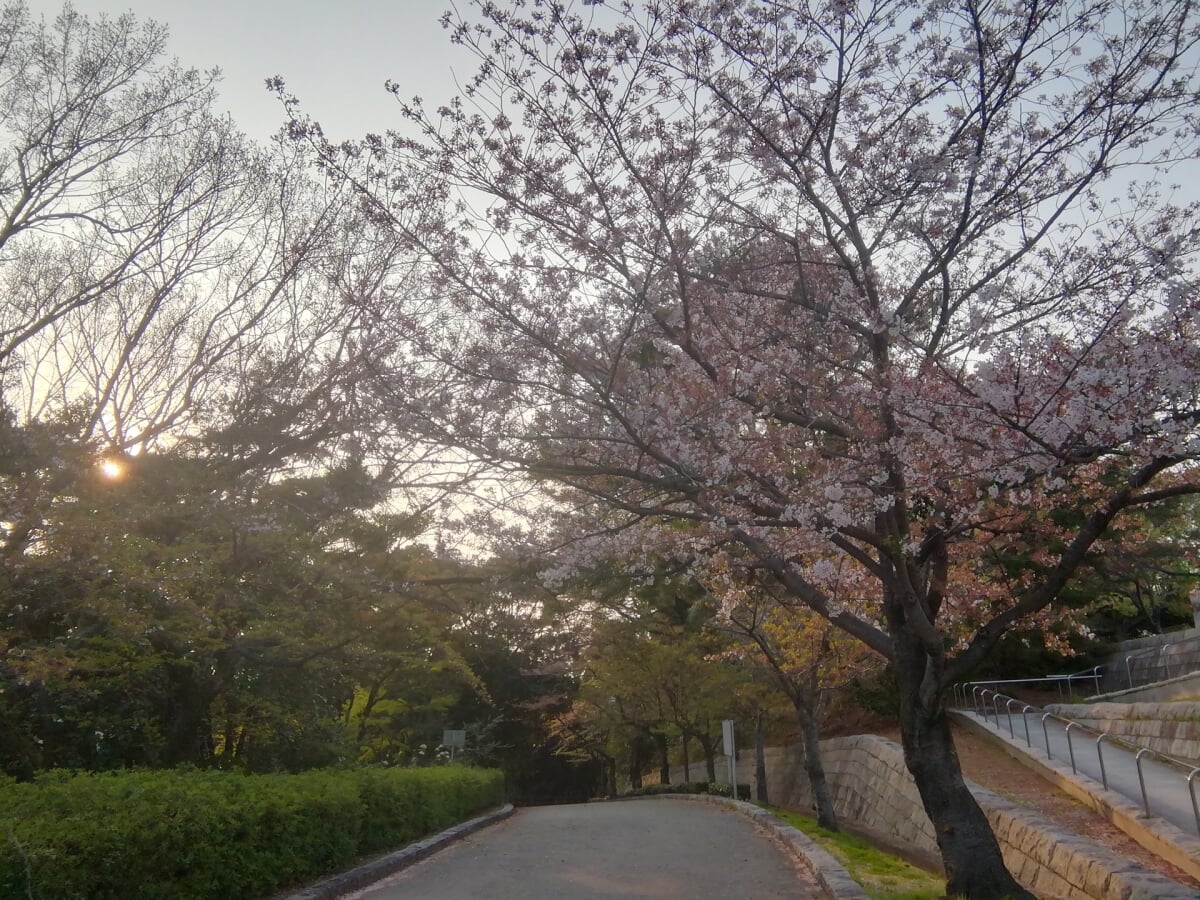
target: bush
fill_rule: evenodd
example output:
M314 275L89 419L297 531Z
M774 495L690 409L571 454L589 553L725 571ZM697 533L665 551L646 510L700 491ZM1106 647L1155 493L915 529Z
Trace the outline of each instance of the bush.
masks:
M709 794L728 797L732 796L731 790L727 784L703 782L684 782L676 784L651 784L622 795L626 797L649 796L667 794ZM738 784L738 799L749 801L751 792L749 784Z
M732 797L732 792L730 786L726 784L713 784L709 786L709 793L714 795L726 797ZM737 784L737 799L749 802L751 798L751 788L749 784L742 783Z
M345 867L361 855L396 847L448 826L501 801L503 788L500 772L457 767L415 770L356 769L315 771L297 775L246 775L214 771L179 770L86 774L47 773L31 784L0 783L0 898L253 898Z

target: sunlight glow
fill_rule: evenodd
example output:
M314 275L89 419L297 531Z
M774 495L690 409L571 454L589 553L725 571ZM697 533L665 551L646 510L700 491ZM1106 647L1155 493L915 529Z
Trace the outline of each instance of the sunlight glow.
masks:
M102 475L107 479L114 480L120 477L123 473L123 468L116 460L105 460L100 463L99 469Z

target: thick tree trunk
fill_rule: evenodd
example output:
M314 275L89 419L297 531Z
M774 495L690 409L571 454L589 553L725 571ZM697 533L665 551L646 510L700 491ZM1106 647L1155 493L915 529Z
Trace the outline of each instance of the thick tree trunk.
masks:
M824 769L820 746L820 729L818 719L812 707L799 692L795 692L792 697L801 727L805 771L809 782L819 825L831 831L838 831L838 823L829 786Z
M671 784L668 739L665 733L657 732L652 734L659 757L659 776L661 784Z
M755 725L755 771L756 799L758 803L765 805L769 803L768 797L766 763L765 758L765 720L761 709L756 716Z
M192 667L168 665L170 692L166 710L169 724L165 732L165 745L163 753L163 761L167 767L199 763L208 757L212 731L210 720L210 713L214 692L205 685L198 684Z
M642 788L643 743L639 735L635 735L630 742L629 751L628 777L631 790L638 790Z
M716 783L715 740L707 734L701 733L696 736L701 744L705 759L707 779L711 783Z
M602 778L603 782L602 791L605 797L614 797L617 795L617 760L613 757L607 755L602 757Z
M927 813L933 825L947 878L947 895L974 900L1001 900L1005 898L1035 900L1034 896L1019 885L1005 867L998 843L987 819L965 783L940 694L925 684L928 659L916 639L893 628L895 639L895 671L899 689L901 734L906 765L914 779Z

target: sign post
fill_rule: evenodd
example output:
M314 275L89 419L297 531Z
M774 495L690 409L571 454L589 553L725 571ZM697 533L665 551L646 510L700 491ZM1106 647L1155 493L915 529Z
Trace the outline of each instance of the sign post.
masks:
M455 749L460 749L465 747L465 730L444 730L443 735L442 745L450 749L450 763L453 765Z
M722 720L722 732L724 748L728 761L729 782L731 787L731 797L738 800L737 781L736 751L733 720Z

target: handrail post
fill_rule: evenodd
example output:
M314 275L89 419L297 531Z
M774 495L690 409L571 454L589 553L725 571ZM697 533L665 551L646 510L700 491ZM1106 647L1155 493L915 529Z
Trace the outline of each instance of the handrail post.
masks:
M1103 759L1102 750L1102 742L1110 735L1106 732L1099 735L1096 740L1096 745L1101 773L1102 783L1105 790L1108 790L1106 771Z
M1054 714L1047 712L1043 714L1041 720L1045 742L1047 759L1053 759L1051 751L1046 721Z
M1028 714L1030 711L1035 709L1032 705L1026 704L1022 712L1022 717L1024 724L1027 746L1032 747L1029 725Z
M1144 754L1154 752L1147 748L1143 747L1137 751L1135 758L1144 807L1148 819L1151 815L1141 761Z
M1200 766L1191 771L1187 777L1187 782L1195 819L1196 821L1198 834L1200 834L1200 804L1198 806L1195 788L1195 778L1200 772Z
M999 714L1000 716L999 702L1002 695L997 692L993 694L993 709L995 713L996 721L995 725L998 732L1000 731L1000 723Z
M1072 727L1079 725L1075 721L1069 721L1065 729L1068 746L1071 765L1073 773L1077 774L1076 765L1073 750L1073 746L1070 732Z
M1015 740L1015 734L1012 716L1012 704L1021 702L1013 698L1009 698L1006 703L1006 707L1010 737Z
M1125 663L1128 681L1129 681L1128 688L1132 689L1134 686L1132 673L1130 663L1132 656L1132 654L1125 656Z
M1094 669L1094 673L1093 677L1094 683L1094 695L1099 695L1101 692L1101 684L1103 672L1103 665L1097 665Z
M993 692L987 688L980 688L980 711L984 722L987 723L987 695Z

